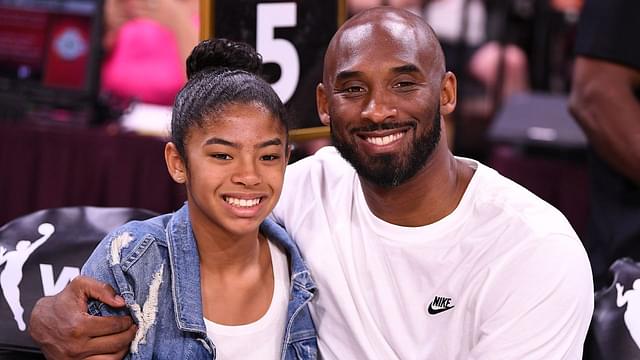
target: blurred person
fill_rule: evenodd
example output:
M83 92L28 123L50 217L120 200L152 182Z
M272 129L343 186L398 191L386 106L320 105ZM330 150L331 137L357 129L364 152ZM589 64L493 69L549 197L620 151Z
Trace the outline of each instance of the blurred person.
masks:
M443 46L449 67L458 74L468 74L471 78L480 82L484 86L486 94L493 95L497 90L499 99L504 99L513 94L529 90L527 55L521 48L512 42L501 42L505 35L501 33L508 30L501 24L492 24L491 21L500 22L505 20L492 18L490 12L494 8L505 5L496 1L474 0L428 0L423 14L427 22L433 26ZM502 66L504 74L498 73Z
M636 262L640 259L640 47L636 46L635 36L640 33L640 2L636 0L586 0L579 21L576 44L576 57L573 74L573 85L570 97L570 111L587 136L590 146L590 188L591 212L586 247L591 260L597 289L609 285L608 268L617 258L632 257Z
M315 278L318 292L309 305L317 332L321 358L331 359L579 359L593 307L593 289L587 256L575 232L561 213L531 193L477 161L453 156L447 144L442 118L456 108L456 77L445 69L444 56L433 30L418 16L402 9L383 7L363 11L347 21L332 38L325 56L323 82L317 86L317 110L323 123L330 126L335 147L327 147L287 168L283 194L272 215L296 240ZM112 290L78 279L57 296L41 299L32 312L31 335L48 349L98 351L97 342L117 348L129 339L121 335L120 319L113 319L107 332L84 312L86 297L98 294L113 298Z
M105 34L103 43L106 55L102 66L101 83L103 91L121 98L162 105L172 105L176 95L185 82L185 60L198 41L198 0L105 0Z
M459 153L483 160L486 156L488 148L485 135L495 111L511 95L529 91L529 66L526 53L516 43L514 34L506 34L507 1L487 0L428 0L424 9L424 17L437 33L445 54L448 69L457 74L459 85L459 111L447 118L450 128L457 130L451 136L451 145Z

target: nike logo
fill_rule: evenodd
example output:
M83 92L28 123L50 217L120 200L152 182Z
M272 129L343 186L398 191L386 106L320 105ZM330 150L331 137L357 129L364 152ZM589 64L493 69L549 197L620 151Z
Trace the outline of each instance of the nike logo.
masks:
M435 296L433 301L428 305L427 312L432 315L435 315L448 310L454 308L454 305L451 305L451 298L445 297Z

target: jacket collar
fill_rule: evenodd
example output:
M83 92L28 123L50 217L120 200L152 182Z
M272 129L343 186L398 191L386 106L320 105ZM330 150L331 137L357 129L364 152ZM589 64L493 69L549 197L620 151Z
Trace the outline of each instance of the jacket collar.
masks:
M294 242L290 237L284 228L269 218L266 218L260 227L260 231L267 236L269 240L283 248L288 255L290 260L291 280L291 284L294 288L303 289L309 292L315 292L316 286L296 244Z
M168 243L172 282L172 295L177 324L181 330L198 332L206 334L206 328L204 323L200 287L200 264L197 246L189 218L187 203L172 216L165 230Z

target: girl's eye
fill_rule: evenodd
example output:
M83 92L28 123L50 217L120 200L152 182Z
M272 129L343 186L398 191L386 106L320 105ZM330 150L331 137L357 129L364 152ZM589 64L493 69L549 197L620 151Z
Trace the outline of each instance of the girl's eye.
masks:
M280 156L276 155L264 155L266 156L262 156L262 160L268 161L272 161L276 160L280 158Z
M222 153L218 153L216 154L211 154L210 156L215 159L220 160L231 160L232 158L230 155Z

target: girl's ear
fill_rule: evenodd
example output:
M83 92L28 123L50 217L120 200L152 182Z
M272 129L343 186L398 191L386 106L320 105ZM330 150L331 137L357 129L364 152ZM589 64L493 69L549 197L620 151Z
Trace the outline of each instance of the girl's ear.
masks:
M293 146L292 144L288 144L285 151L285 165L289 163L290 156L293 148Z
M165 146L165 150L164 154L167 167L169 173L173 180L178 183L183 184L187 181L187 176L186 165L183 159L174 143L168 142Z

